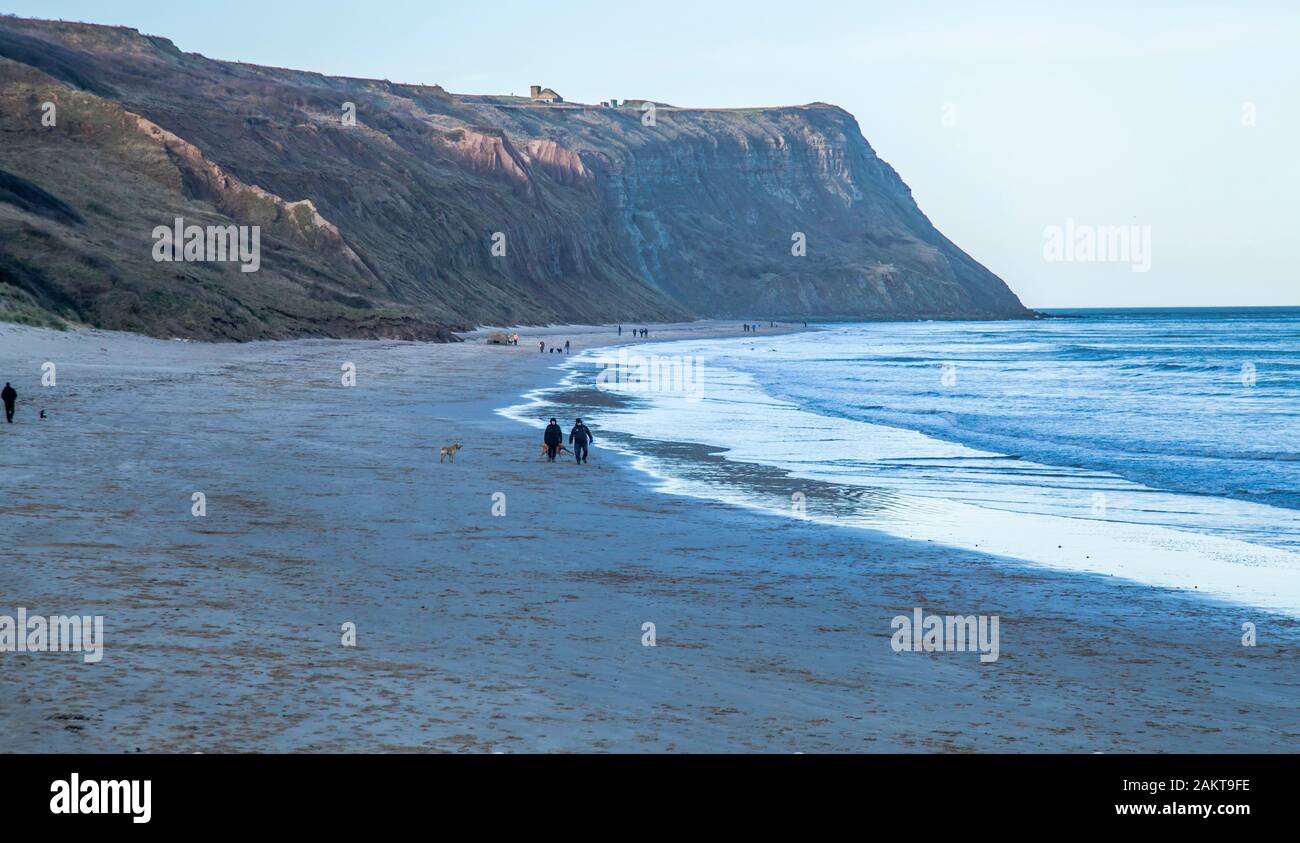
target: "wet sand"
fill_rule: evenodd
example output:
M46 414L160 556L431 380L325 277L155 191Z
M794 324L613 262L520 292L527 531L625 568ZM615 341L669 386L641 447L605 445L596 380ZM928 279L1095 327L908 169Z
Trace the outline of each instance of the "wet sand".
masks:
M0 376L20 390L18 423L0 426L1 613L104 614L105 659L89 666L76 654L0 654L0 750L89 752L368 751L582 752L593 751L1291 752L1300 744L1295 685L1300 628L1290 619L1103 577L1036 570L1018 562L663 494L625 457L596 446L586 467L539 458L539 432L495 412L559 378L557 355L537 353L538 338L582 348L618 340L612 329L521 329L521 346L441 345L323 341L219 345L159 341L102 332L61 333L0 324ZM942 614L998 613L1001 621L1000 659L981 665L977 653L894 653L890 619L915 607ZM725 333L743 336L737 324L652 327L652 340ZM465 445L454 464L438 464L438 448L457 440ZM1242 622L1258 624L1259 646L1241 646ZM58 386L39 386L44 361L57 363ZM357 626L357 647L340 645L345 621ZM192 493L206 494L207 516L191 515ZM656 624L657 647L642 646L644 622ZM356 366L356 387L340 384L348 362ZM495 493L505 493L505 515L493 516Z

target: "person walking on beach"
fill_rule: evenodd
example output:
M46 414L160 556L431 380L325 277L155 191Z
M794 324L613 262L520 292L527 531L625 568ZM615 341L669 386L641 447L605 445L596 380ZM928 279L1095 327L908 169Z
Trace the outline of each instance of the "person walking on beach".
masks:
M563 353L568 354L570 350L570 341L566 340L564 348L565 352Z
M0 397L3 401L7 423L13 423L17 394L9 382L6 382L4 389L0 393Z
M544 352L545 350L545 345L544 341L539 341L539 352Z
M622 332L622 327L620 323L618 326L618 336L620 336L621 338Z
M563 441L563 433L555 418L551 418L549 423L544 433L544 442L547 448L548 462L555 462L558 449Z
M579 417L570 432L568 441L573 447L575 458L578 464L583 464L587 462L588 452L588 444L595 440L589 428L585 426Z

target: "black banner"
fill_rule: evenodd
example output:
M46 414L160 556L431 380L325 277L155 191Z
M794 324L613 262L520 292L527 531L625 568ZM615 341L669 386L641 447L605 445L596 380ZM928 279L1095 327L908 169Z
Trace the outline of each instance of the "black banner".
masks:
M591 826L597 811L628 811L635 831L696 816L733 818L739 824L780 820L813 824L854 817L856 823L891 818L948 826L976 817L1003 830L1016 827L1061 829L1097 825L1181 829L1194 825L1224 832L1256 819L1282 821L1293 813L1296 760L1288 756L744 756L308 755L73 756L6 756L3 807L8 827L151 830L291 828L337 830L380 823L478 820L485 830L563 822L576 829Z

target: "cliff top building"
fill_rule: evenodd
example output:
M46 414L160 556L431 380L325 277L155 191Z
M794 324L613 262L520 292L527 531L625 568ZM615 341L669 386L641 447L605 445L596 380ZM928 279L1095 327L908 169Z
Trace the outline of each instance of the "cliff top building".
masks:
M564 102L563 98L555 91L548 87L544 89L537 85L532 85L530 88L530 100L551 103L560 103Z

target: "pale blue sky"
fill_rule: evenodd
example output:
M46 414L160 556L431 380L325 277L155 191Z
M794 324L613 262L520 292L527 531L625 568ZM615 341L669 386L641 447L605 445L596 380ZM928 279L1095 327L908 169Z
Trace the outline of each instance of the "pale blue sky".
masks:
M1300 144L1300 4L1281 2L1072 2L767 2L616 2L342 2L274 0L190 3L38 0L0 3L6 13L130 25L211 57L410 82L436 83L460 93L524 93L531 82L552 86L569 99L649 98L681 105L748 106L828 101L852 111L878 153L897 168L924 210L944 233L1006 280L1030 307L1300 304L1300 167L1295 160ZM1127 264L1049 263L1043 259L1044 226L1065 224L1067 217L1079 224L1151 226L1151 271L1134 274ZM1245 103L1254 104L1256 126L1242 125ZM944 127L945 103L957 125Z

